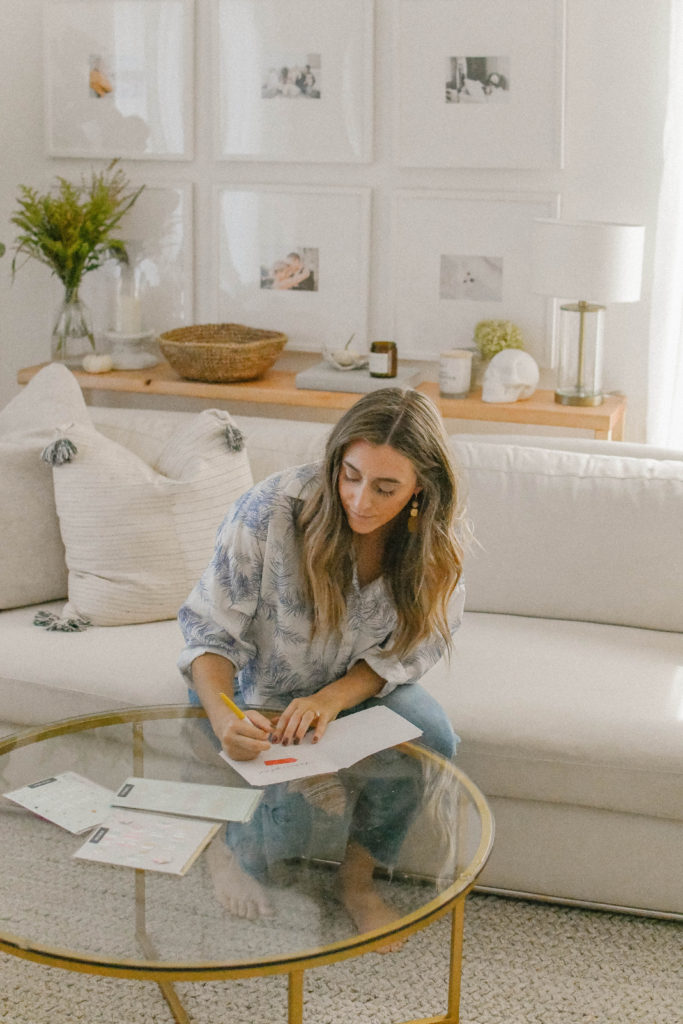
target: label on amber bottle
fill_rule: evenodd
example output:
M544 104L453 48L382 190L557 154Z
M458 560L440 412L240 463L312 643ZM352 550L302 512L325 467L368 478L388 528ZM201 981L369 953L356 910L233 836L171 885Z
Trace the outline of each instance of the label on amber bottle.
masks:
M391 371L391 352L370 352L369 357L369 371L370 375L388 376Z

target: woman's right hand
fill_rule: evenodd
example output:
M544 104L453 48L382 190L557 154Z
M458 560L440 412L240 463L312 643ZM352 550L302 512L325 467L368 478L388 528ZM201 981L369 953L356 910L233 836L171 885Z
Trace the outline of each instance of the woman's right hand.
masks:
M240 718L231 707L225 705L225 697L234 693L235 667L229 660L221 656L207 652L197 657L192 663L192 678L196 691L209 719L211 726L227 755L236 760L251 760L270 747L269 737L272 731L270 720L256 710L250 709Z
M272 731L271 722L263 715L257 711L252 709L246 712L244 718L240 718L227 708L225 714L221 716L220 722L213 724L214 730L228 756L235 760L251 760L257 757L259 753L269 749L271 744L269 738Z

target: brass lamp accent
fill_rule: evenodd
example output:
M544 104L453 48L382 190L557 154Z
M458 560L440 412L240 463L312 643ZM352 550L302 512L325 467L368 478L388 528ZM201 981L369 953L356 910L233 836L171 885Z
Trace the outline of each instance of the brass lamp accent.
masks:
M561 304L560 309L562 315L560 327L568 336L560 341L555 401L560 404L569 405L595 406L603 403L599 374L601 362L605 306L581 300L577 303ZM576 331L574 317L577 313L579 321ZM591 366L587 365L591 358Z

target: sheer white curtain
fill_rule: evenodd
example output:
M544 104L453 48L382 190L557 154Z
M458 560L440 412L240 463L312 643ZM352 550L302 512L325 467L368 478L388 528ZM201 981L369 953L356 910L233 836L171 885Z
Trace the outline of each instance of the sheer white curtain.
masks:
M683 448L683 0L671 0L671 25L669 71L669 89L664 138L664 163L658 212L651 314L647 440L654 444Z

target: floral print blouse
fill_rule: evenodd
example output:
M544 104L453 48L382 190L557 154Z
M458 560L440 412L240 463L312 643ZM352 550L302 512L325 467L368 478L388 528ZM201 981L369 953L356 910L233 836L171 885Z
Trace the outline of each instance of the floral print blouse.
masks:
M347 615L338 640L310 639L312 611L304 595L299 572L300 556L295 530L296 516L313 483L320 464L301 466L273 475L251 488L232 505L218 531L213 558L178 614L186 645L179 659L179 668L192 688L190 665L197 656L208 652L227 657L236 667L235 688L247 705L285 707L293 697L310 695L345 674L361 658L386 681L379 697L387 694L400 684L417 681L443 654L445 644L440 636L430 637L401 659L384 654L396 624L396 611L382 577L361 588L355 570L347 599ZM454 633L461 620L464 602L464 588L460 582L449 605L449 626Z

